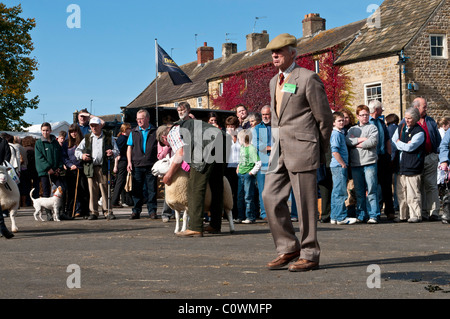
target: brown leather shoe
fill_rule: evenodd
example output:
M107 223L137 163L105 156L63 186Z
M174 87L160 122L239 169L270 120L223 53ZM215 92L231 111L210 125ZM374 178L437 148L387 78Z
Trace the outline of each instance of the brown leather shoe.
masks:
M292 272L298 272L314 270L319 269L319 264L320 263L311 261L304 259L299 259L298 261L290 265L289 266L288 270Z
M287 265L292 261L297 260L300 254L300 251L294 251L296 252L285 254L279 255L279 256L267 264L268 269L271 270L276 270L281 269Z
M179 237L203 237L203 233L202 232L194 231L188 229L184 231L176 233L176 236Z

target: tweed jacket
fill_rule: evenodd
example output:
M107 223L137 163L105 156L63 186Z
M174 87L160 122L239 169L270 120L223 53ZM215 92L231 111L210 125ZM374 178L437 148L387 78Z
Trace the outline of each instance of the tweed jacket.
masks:
M273 143L269 164L269 171L273 172L277 170L279 160L281 155L287 169L293 173L310 171L319 168L320 164L325 162L325 155L328 148L333 125L333 118L323 83L315 72L302 68L296 65L286 82L297 86L294 93L283 92L279 115L276 111L275 99L278 75L274 76L270 82L272 125Z

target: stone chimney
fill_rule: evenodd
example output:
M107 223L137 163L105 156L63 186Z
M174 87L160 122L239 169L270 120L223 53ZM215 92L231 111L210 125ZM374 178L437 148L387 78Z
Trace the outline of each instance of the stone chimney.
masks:
M323 31L326 30L326 20L320 17L320 14L316 13L309 13L311 14L307 14L302 22L303 26L303 37L310 37L319 32L319 31Z
M214 49L213 47L209 47L207 46L207 42L204 42L204 46L197 49L197 61L198 65L204 64L212 60L214 60Z
M222 46L222 57L226 59L227 58L231 56L232 54L237 53L237 44L235 43L224 43Z
M247 51L252 52L256 51L259 49L263 49L268 45L269 41L269 35L266 30L263 30L262 33L252 33L247 35L246 38L246 47Z

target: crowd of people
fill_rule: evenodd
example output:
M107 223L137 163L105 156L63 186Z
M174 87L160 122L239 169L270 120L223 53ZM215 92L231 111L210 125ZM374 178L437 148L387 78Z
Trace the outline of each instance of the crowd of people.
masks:
M368 106L363 105L357 106L355 115L349 108L333 114L333 126L327 163L318 169L318 192L322 202L320 222L344 225L364 222L378 224L383 209L387 219L398 222L419 222L423 220L449 222L448 212L440 216L441 201L447 189L448 178L449 118L442 118L437 122L427 115L427 101L419 97L405 113L404 119L400 120L396 114L382 115L384 108L379 101L371 101ZM85 109L78 114L78 122L71 125L68 131L53 136L50 123L42 123L40 139L28 136L21 139L5 133L1 134L1 157L12 165L20 178L21 207L31 206L30 191L34 188L33 198L51 196L52 185L62 186L65 191L64 205L59 213L62 220L80 217L97 220L101 212L107 219L114 219L113 208L132 206L131 219L139 219L145 202L151 219L158 219L157 206L158 180L151 173L151 167L156 161L174 153L170 144L164 145L150 121L149 113L142 109L137 114L137 127L133 129L129 123L123 123L116 138L102 128L104 123L100 118L93 116ZM268 105L261 108L260 112L249 112L245 105L237 105L235 114L223 120L214 112L208 115L206 122L224 132L228 139L228 149L224 174L232 187L233 197L233 215L235 223L253 224L258 219L267 220L262 194L272 145L271 112ZM178 107L180 121L192 118L189 103L183 102ZM291 193L291 221L298 221L295 198ZM173 211L165 204L161 216L165 223L173 216ZM132 177L132 190L126 193L125 185L129 172ZM108 185L114 180L114 190L108 193ZM183 162L182 169L189 171L189 164ZM205 211L203 218L207 220L208 216Z
M195 119L187 102L178 103L178 120L155 127L150 122L150 115L144 108L136 114L137 127L133 128L127 123L123 124L117 137L105 130L103 121L83 109L78 116L78 122L70 126L68 133L53 136L50 123L42 123L40 139L28 138L19 141L9 136L0 137L0 162L9 161L20 177L21 206L28 205L30 188L36 188L33 197L50 196L53 184L65 190L64 206L60 213L61 219L81 217L96 220L101 214L110 220L115 219L113 209L127 202L132 206L130 219L139 219L145 203L150 218L157 219L158 177L152 175L151 169L157 161L167 156L171 157L170 166L162 179L163 184L172 185L178 170L189 171L186 191L189 221L187 229L175 234L180 237L202 237L204 233L219 233L224 211L224 176L228 179L233 195L233 217L235 223L254 224L258 218L267 220L276 247L277 257L266 265L271 270L286 268L294 272L318 269L321 249L317 238L317 222L345 225L360 223L379 224L382 211L388 221L417 223L423 220L450 222L450 195L448 190L450 133L448 118L436 120L427 115L428 106L425 98L416 98L400 120L397 114L382 115L384 107L377 99L356 107L355 113L347 108L335 112L331 111L323 83L316 73L300 67L295 63L297 39L293 36L283 32L266 46L271 52L273 65L278 71L269 84L271 102L256 112L249 112L245 105L237 105L234 114L221 120L216 113L211 113L206 120ZM165 202L161 214L164 223L174 214ZM205 200L208 186L212 192L208 216L205 211ZM292 221L299 221L300 237L296 236ZM111 194L112 176L116 184ZM0 226L4 230L3 213Z
M444 118L436 122L427 115L427 103L425 99L419 98L412 103L401 122L397 114L382 115L384 108L378 100L371 101L368 106L364 105L357 106L355 114L345 107L341 112L333 112L333 130L330 140L330 148L326 164L321 166L318 171L318 191L322 201L320 222L343 225L361 223L378 224L381 219L381 211L385 214L387 221L417 223L415 222L441 220L446 224L449 219L448 213L440 214L441 203L447 189L448 177L448 159L449 137L443 139L449 127L449 118ZM267 171L272 142L270 106L264 106L259 113L249 113L244 105L236 107L236 116L230 116L225 121L224 129L232 138L231 150L228 160L226 174L233 188L235 207L233 214L237 223L254 223L257 218L267 219L261 194L264 188L264 178ZM291 195L291 221L298 221L295 197Z

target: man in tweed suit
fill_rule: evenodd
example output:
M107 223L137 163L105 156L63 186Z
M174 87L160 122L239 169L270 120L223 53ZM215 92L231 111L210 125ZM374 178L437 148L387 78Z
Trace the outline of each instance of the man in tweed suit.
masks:
M317 169L325 160L325 154L329 144L333 121L332 114L322 82L316 73L300 67L295 63L296 51L296 38L288 34L281 34L272 40L267 47L272 53L273 64L280 71L270 82L272 122L272 130L274 141L269 162L269 171L267 175L263 194L263 198L266 208L269 224L276 248L278 256L266 265L271 270L285 268L291 261L297 261L289 265L289 271L304 271L317 269L319 265L320 249L317 237ZM287 202L292 187L299 215L300 239L295 235L294 228L290 218L290 213Z

